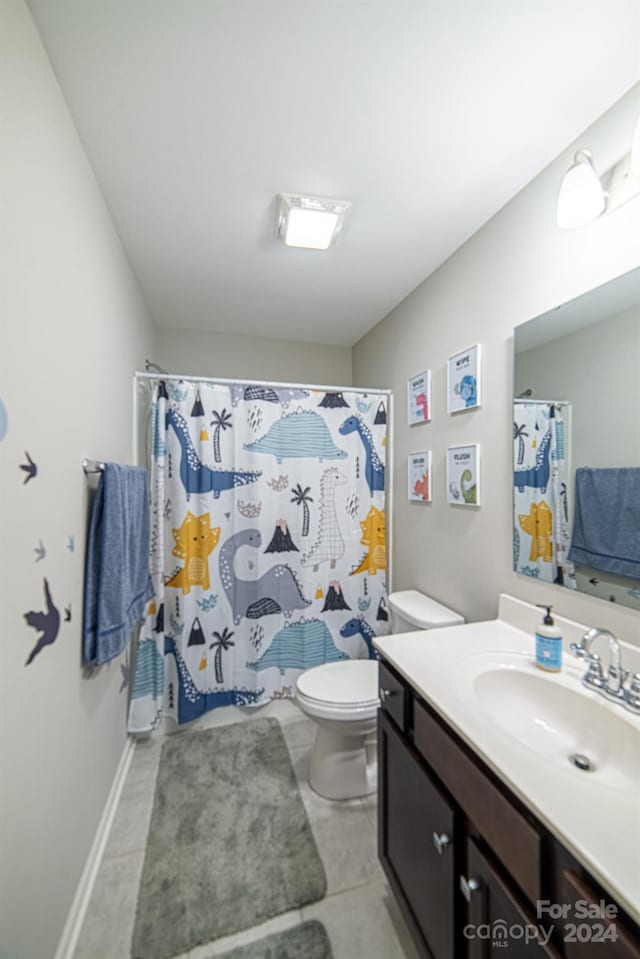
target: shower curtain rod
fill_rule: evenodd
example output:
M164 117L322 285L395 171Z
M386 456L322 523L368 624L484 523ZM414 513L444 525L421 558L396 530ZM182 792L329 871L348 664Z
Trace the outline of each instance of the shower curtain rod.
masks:
M558 406L571 405L571 401L565 400L549 400L533 398L524 399L514 398L513 402L516 403L532 405L536 403L540 403Z
M372 394L391 395L393 391L391 389L344 386L283 382L273 382L256 379L235 379L173 374L165 374L136 371L133 376L138 379L173 380L201 383L210 383L218 385L234 385L249 386L258 384L275 389L298 389L302 388L327 392L349 392L365 394Z

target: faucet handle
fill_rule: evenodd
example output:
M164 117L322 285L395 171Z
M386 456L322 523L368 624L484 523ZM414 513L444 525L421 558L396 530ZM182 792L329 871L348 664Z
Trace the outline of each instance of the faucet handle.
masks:
M582 643L572 642L570 645L570 649L578 659L583 660L587 658L588 654L585 648Z
M624 696L626 705L634 712L640 712L640 672L635 672L632 677L630 685Z
M605 688L605 680L602 669L600 656L596 654L589 654L587 658L588 660L588 670L584 678L585 685L601 688Z

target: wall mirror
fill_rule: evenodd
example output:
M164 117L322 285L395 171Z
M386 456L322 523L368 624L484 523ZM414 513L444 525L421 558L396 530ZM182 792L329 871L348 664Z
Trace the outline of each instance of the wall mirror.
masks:
M518 573L640 610L640 267L514 329L513 472L513 567Z

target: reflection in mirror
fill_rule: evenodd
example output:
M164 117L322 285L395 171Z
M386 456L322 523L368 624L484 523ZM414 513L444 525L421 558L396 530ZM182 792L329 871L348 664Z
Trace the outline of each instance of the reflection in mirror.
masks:
M513 479L514 489L513 567L520 574L585 592L600 598L640 609L640 268L514 329Z

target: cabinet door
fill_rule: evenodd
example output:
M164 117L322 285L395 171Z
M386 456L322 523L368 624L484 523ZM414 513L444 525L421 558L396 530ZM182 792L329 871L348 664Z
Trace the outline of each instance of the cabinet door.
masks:
M454 813L452 807L433 784L418 757L384 713L379 712L379 854L394 890L404 896L412 918L434 959L454 959L454 886L453 845Z
M504 948L507 959L523 959L534 956L540 959L558 959L559 954L551 943L545 943L547 936L540 922L518 901L516 887L505 881L481 852L473 839L469 839L467 846L467 874L461 877L461 889L468 902L467 921L464 927L463 935L468 944L467 953L469 959L494 959ZM536 938L536 930L543 930L543 935Z
M562 922L563 928L564 950L567 959L640 959L640 939L635 930L617 916L618 910L609 900L605 900L585 879L572 869L566 869L561 872L559 889L562 902L567 908L567 919Z

